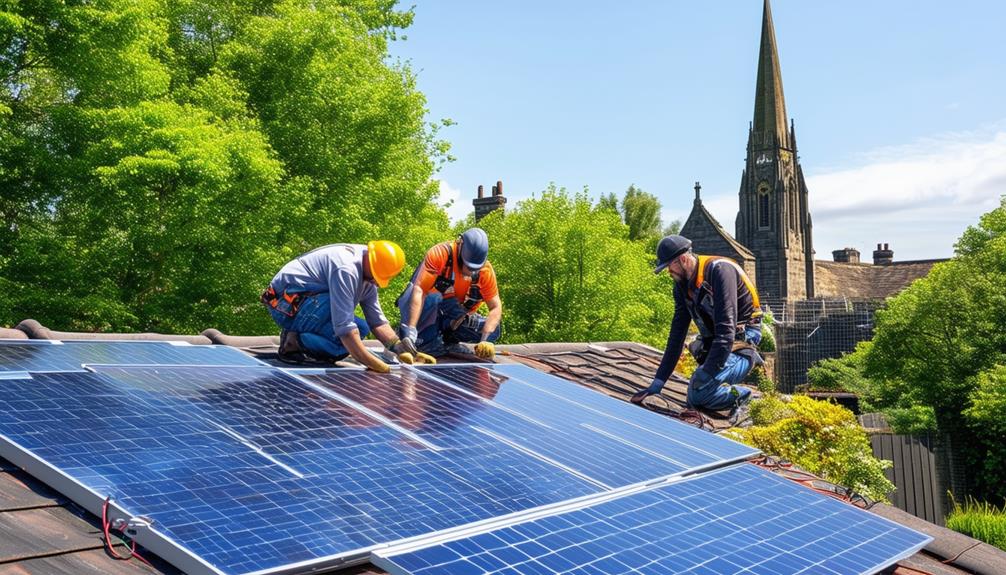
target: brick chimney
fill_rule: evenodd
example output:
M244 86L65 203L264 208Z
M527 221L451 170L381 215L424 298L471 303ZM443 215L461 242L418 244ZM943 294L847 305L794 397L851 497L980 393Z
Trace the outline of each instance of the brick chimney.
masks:
M893 251L889 249L889 244L886 243L882 244L877 243L877 248L873 253L873 261L874 265L889 265L893 263Z
M856 248L850 247L846 247L839 250L835 250L832 252L834 261L844 263L860 263L860 253Z
M478 185L478 193L477 198L472 201L475 209L475 216L476 222L480 220L488 214L498 209L503 210L506 203L506 199L503 194L503 185L502 180L498 180L496 184L492 188L492 195L488 197L484 197L484 190L482 185Z

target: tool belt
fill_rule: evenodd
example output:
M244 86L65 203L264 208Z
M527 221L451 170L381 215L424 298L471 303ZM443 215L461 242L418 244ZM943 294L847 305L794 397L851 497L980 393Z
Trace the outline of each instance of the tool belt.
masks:
M288 317L294 317L297 313L302 302L305 298L321 292L295 292L291 293L285 291L279 295L271 285L260 295L260 301L268 307L275 310Z

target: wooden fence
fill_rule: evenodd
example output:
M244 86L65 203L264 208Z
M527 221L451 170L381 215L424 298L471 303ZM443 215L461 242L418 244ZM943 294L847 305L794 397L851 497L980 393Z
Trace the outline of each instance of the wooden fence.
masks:
M930 435L918 436L896 435L892 433L876 432L871 435L871 445L875 456L893 462L893 466L885 472L887 476L896 486L896 490L888 495L893 505L917 517L938 525L944 525L947 511L947 482L943 479L939 463L941 455L936 438Z

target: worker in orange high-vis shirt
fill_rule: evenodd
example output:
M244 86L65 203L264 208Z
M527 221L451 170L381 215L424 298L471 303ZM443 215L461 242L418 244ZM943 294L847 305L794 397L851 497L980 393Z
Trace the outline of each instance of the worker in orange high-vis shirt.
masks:
M499 338L502 306L498 291L496 275L488 258L489 241L485 231L476 227L467 230L455 240L441 243L432 247L414 273L410 282L397 301L401 314L400 336L406 350L414 352L419 351L437 355L448 353L472 354L471 350L461 343L475 344L474 354L485 359L493 359L495 355L494 342ZM486 316L476 313L483 303L488 311Z
M365 244L335 244L315 249L288 262L275 276L261 298L276 323L282 328L279 353L280 359L289 363L332 363L349 355L369 369L384 373L391 370L385 361L368 351L361 340L370 332L403 362L412 363L414 358L404 350L403 344L389 325L378 300L378 288L385 288L404 266L406 257L400 246L392 241L376 240ZM354 315L358 305L363 310L364 319Z

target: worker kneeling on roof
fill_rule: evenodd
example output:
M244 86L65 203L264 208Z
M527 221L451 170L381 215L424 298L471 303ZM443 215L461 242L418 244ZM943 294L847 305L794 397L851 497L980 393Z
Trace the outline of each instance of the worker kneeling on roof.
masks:
M479 228L470 228L454 240L435 245L426 254L423 262L415 271L410 282L397 301L401 314L400 336L407 349L423 351L435 355L446 353L472 354L462 343L475 343L474 354L485 359L492 359L495 354L493 342L499 338L502 309L495 273L487 258L489 246L487 233ZM475 312L485 302L489 315L483 316Z
M404 268L405 256L400 246L392 241L377 240L366 244L335 244L321 247L300 256L286 264L275 276L261 298L281 330L279 358L289 363L333 363L349 355L369 369L383 373L390 371L387 363L367 350L362 341L371 331L384 346L398 355L401 361L412 362L385 316L378 300L378 287L383 288ZM364 320L354 314L358 305L363 309Z
M666 268L674 280L675 310L665 350L654 379L649 388L634 395L630 401L639 404L648 396L659 393L676 365L681 354L690 322L694 320L700 336L690 348L699 364L689 382L687 398L690 406L716 410L730 409L750 400L751 389L734 386L745 379L756 364L763 363L756 347L760 342L762 314L756 288L738 264L727 258L712 256L697 256L691 252L691 241L681 236L673 235L662 238L657 248L657 265L654 272L659 274Z

